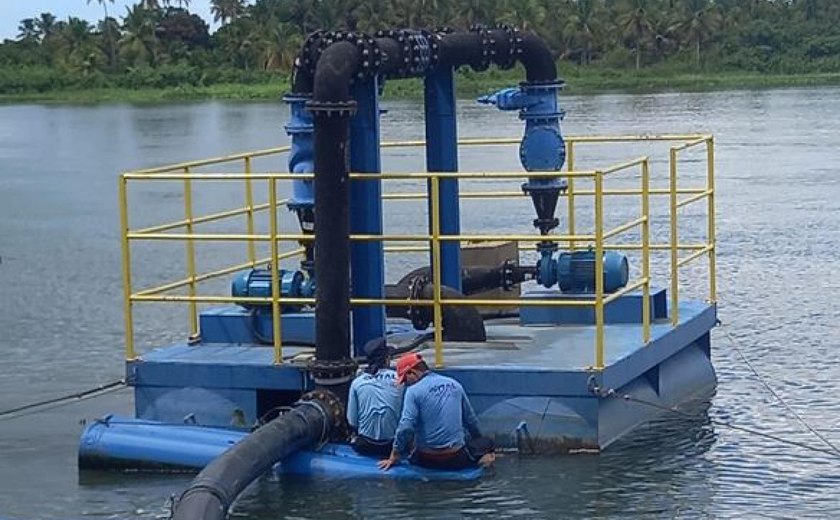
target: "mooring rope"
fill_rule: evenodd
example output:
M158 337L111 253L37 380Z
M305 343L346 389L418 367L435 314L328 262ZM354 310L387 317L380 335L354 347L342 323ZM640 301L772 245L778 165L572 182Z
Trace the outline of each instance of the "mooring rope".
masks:
M760 374L742 351L738 347L734 339L724 327L723 332L729 341L732 347L754 375L761 383L784 407L793 416L806 428L838 455L840 455L840 450L822 434L815 429L788 404L770 385L764 377ZM717 320L718 325L725 326L721 321Z
M772 434L737 425L727 421L722 420L709 416L710 421L716 425L726 427L770 439L781 443L800 447L812 451L830 455L835 458L840 459L840 453L827 449L788 439ZM666 406L650 401L633 397L628 394L618 394L613 388L599 394L602 397L610 397L632 402L656 408L665 411L671 412L687 418L697 419L697 416L692 414L681 411L673 407Z
M9 420L53 409L89 398L98 397L120 389L126 386L125 379L119 379L114 381L102 384L90 389L63 396L57 397L36 402L1 411L0 412L0 421Z

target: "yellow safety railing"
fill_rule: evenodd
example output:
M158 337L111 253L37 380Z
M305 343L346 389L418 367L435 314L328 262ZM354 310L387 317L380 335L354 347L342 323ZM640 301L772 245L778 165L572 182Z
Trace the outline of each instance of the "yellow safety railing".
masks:
M486 172L350 174L352 181L417 181L428 185L428 192L385 193L384 200L397 202L421 199L430 200L431 220L429 234L350 235L352 241L376 241L405 244L384 246L386 253L431 252L434 289L432 300L402 300L379 298L352 298L351 305L429 306L433 307L435 364L443 367L442 308L448 305L493 306L593 306L595 314L594 370L605 367L605 306L633 290L643 291L642 326L644 343L651 339L651 253L661 251L670 252L670 311L673 326L679 322L679 269L703 256L708 256L709 301L716 301L714 207L714 143L712 135L667 135L659 136L587 136L566 138L567 169L561 172ZM245 303L271 304L274 318L272 322L274 363L283 363L280 305L314 305L314 298L281 297L277 269L272 269L272 294L270 298L249 298L199 294L199 284L244 269L270 264L303 255L303 247L281 252L281 242L305 243L314 239L312 234L280 233L280 210L287 202L278 197L278 183L314 178L312 174L253 172L253 162L256 158L280 155L290 150L284 147L125 173L120 178L120 210L123 252L124 302L127 359L135 359L133 305L139 302L177 302L189 304L190 335L199 336L198 304ZM443 299L441 292L441 242L460 242L514 241L522 251L534 251L536 243L546 240L546 236L523 234L442 234L440 230L440 180L453 178L479 181L529 178L562 178L566 180L567 235L548 235L551 241L567 244L568 249L592 248L595 254L595 293L591 299ZM576 171L576 144L663 142L677 143L669 148L668 188L651 188L651 157L644 156L598 169ZM140 241L182 241L185 245L187 277L137 291L132 290L131 242ZM131 230L129 226L128 184L148 180L182 182L184 219ZM194 191L199 182L240 182L244 184L245 206L199 216L195 214ZM616 249L638 251L641 256L640 275L620 290L605 295L603 284L604 277L603 252ZM247 260L211 272L197 273L195 243L201 241L245 242ZM679 243L678 209L705 199L707 203L706 241L701 243ZM704 187L679 187L677 181L679 153L706 144L706 181ZM607 229L605 222L605 199L609 197L639 197L639 216ZM651 243L651 196L667 196L669 201L669 243ZM199 226L245 215L245 233L198 233ZM594 227L590 234L577 232L580 197L592 197ZM525 197L520 190L461 192L462 200ZM638 188L605 188L605 183L620 174L638 172ZM519 144L519 139L461 140L462 146ZM242 172L197 172L201 168L242 162ZM267 184L267 202L257 204L254 200L255 183ZM637 229L641 237L638 243L608 243ZM257 215L262 212L268 213L268 233L256 232ZM385 143L382 148L423 146L423 141ZM256 244L268 242L270 256L258 259ZM187 294L170 294L177 289L186 289ZM591 188L579 184L592 181Z

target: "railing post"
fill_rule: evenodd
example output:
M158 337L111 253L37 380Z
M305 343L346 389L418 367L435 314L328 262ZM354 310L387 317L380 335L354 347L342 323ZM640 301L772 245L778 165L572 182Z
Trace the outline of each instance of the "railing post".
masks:
M122 250L123 300L123 305L125 328L125 352L126 360L133 360L137 358L136 352L134 347L133 326L133 311L131 295L131 266L130 243L128 237L129 230L127 200L127 179L121 175L119 181L119 204Z
M247 212L246 216L247 222L247 232L250 236L254 234L254 208L253 199L252 180L248 177L245 181L245 193ZM252 265L252 267L256 266L256 250L254 240L248 240L248 260ZM244 171L246 176L250 176L252 172L251 156L244 157Z
M281 293L279 275L279 267L278 224L276 184L276 179L272 176L269 180L270 245L270 260L269 265L271 272L272 304L272 329L274 357L273 362L277 365L282 364L282 333L280 307L280 297Z
M574 177L569 176L567 180L568 234L574 236L576 227L575 216L575 204ZM573 172L575 167L574 142L574 138L567 138L566 143L566 150L567 172ZM575 251L575 241L569 241L568 246L570 251Z
M188 289L190 297L194 298L196 294L195 250L195 243L191 238L186 241L186 258L189 282ZM192 235L194 231L192 194L190 178L184 178L184 208L187 234ZM190 314L191 337L195 337L198 333L197 303L193 300L189 304ZM190 167L184 167L184 175L190 175Z
M677 206L677 151L673 146L670 150L669 165L670 219L670 249L671 271L671 322L673 326L677 325L679 321L678 301L679 302L678 243Z
M594 180L595 186L595 199L594 203L595 217L595 300L596 344L595 369L601 371L604 367L604 344L605 340L604 321L604 276L603 253L604 249L603 238L603 175L602 171L596 171Z
M431 183L431 209L432 213L431 217L432 227L432 263L434 298L434 336L435 366L439 368L443 366L442 333L441 284L442 286L441 269L440 224L439 202L440 179L437 174L432 174L430 179Z
M643 343L648 344L650 341L650 323L651 319L650 312L650 220L649 191L649 158L645 158L642 165L641 191L642 189L641 211L643 220L642 227L642 276L645 281L643 288L642 318L643 320Z
M716 252L715 197L715 172L714 137L710 135L706 142L707 150L707 178L708 206L708 223L707 240L710 247L709 252L710 294L710 302L717 302L716 289Z

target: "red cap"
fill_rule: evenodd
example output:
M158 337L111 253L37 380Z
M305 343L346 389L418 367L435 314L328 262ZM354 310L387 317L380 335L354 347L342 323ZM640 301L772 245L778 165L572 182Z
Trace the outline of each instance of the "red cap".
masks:
M396 384L400 385L404 383L407 373L420 364L423 360L420 354L412 352L400 357L396 365L397 375Z

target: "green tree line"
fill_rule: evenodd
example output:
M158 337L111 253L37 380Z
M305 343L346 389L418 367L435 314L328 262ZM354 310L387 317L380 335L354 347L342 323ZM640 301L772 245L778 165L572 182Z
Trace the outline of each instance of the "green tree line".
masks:
M549 44L561 66L624 71L628 74L646 70L694 72L741 71L784 74L840 72L840 3L836 0L255 0L211 0L211 13L220 28L211 34L208 22L190 11L190 0L143 0L118 13L108 11L114 0L90 0L102 5L103 18L94 24L73 16L61 21L48 12L20 21L17 38L0 43L0 94L100 87L144 88L266 82L288 72L307 33L323 28L367 31L398 27L426 28L508 24L537 32Z

